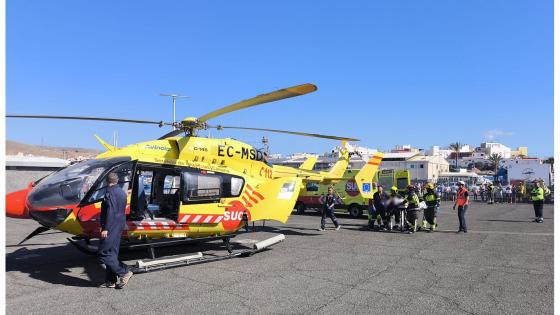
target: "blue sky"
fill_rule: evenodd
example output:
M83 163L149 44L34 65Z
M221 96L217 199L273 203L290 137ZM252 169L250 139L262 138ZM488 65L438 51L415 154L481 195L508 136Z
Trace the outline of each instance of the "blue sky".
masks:
M172 111L169 99L161 97L159 93L180 93L192 97L178 102L178 117L199 116L214 109L275 89L309 82L318 85L317 93L248 109L217 118L211 123L294 130L362 138L360 145L386 150L397 144L409 144L422 148L459 141L473 145L492 140L511 146L529 146L529 154L545 157L553 155L553 1L479 0L335 1L161 1L7 0L7 21L7 113L32 114L109 116L136 119L171 120ZM23 120L9 119L7 123L7 139L29 143L99 148L93 133L110 140L114 131L118 132L120 145L153 139L168 131L157 127L111 123ZM264 134L269 137L272 151L286 153L302 151L323 153L337 144L333 141L244 131L222 131L211 136L229 136L256 145Z

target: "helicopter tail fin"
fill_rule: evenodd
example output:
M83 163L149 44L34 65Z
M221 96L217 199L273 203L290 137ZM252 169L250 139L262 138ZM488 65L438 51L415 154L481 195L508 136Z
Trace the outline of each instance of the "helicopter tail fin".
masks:
M346 148L346 141L342 141L341 146L339 150L340 152L340 156L336 163L335 163L329 171L326 176L328 178L342 178L348 166L350 157L348 150Z
M372 181L374 176L378 169L382 159L385 154L381 152L376 152L355 176L355 180L361 195L364 198L372 199L373 197Z
M308 157L300 166L299 169L306 170L312 170L314 166L317 161L318 157L316 156L310 156L312 157Z
M94 135L99 142L104 147L109 151L114 151L118 148L117 147L110 145L98 136L96 135Z
M285 223L292 212L298 195L302 179L293 177L285 177L271 180L261 184L256 187L247 186L245 190L243 199L247 204L247 208L250 212L250 221L267 220L273 220Z

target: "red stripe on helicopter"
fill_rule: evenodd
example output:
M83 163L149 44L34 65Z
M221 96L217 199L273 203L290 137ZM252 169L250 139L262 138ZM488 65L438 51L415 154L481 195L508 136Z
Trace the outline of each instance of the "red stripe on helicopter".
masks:
M250 185L248 184L245 185L247 189L246 193L250 194L248 196L253 200L250 196L257 197L261 200L264 200L264 197ZM255 201L255 203L258 203L258 201Z
M184 229L188 228L187 226L182 224L178 224L173 221L128 221L126 225L126 230L167 230Z
M255 191L253 191L253 196L257 196L260 200L264 200L264 198L259 192Z
M252 201L255 203L258 203L258 200L254 198L254 197L250 195L248 191L245 191L245 195Z
M222 221L223 217L223 215L218 215L198 214L184 214L179 221L179 223L184 224L216 224Z
M253 205L248 201L246 196L242 196L242 200L245 202L245 206L248 207L252 207Z

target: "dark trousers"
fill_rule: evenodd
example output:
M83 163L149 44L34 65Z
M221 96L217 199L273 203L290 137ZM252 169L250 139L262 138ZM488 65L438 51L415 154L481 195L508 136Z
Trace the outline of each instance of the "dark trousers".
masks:
M325 228L326 220L327 215L332 221L336 228L339 225L336 218L334 214L334 209L323 208L321 222L321 228L323 229Z
M543 206L544 202L543 200L539 200L537 201L533 201L533 205L536 219L537 218L543 218Z
M435 222L436 216L436 208L434 207L429 207L424 210L424 215L426 220L430 226L431 227L436 224L436 220Z
M459 230L462 231L467 231L467 226L465 216L468 206L469 205L464 205L462 206L458 206L458 210L459 226Z
M411 230L415 230L417 227L417 221L419 216L419 212L418 209L410 208L412 209L407 209L406 219L409 225Z
M99 249L99 254L100 262L106 266L106 270L105 282L117 282L117 276L124 276L128 272L128 268L118 259L122 230L118 230L116 231L108 231L108 237L100 240Z

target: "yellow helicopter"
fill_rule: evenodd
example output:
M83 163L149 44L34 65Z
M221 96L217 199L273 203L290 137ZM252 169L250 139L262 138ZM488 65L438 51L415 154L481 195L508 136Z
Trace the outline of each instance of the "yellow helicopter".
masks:
M231 138L217 139L198 137L196 132L210 128L254 130L346 141L358 141L358 139L282 130L218 125L214 126L206 123L211 119L230 112L266 103L311 93L318 89L312 84L303 84L261 95L218 109L198 118L188 117L180 122L171 122L92 117L28 115L6 115L7 118L36 118L107 121L171 126L175 129L156 140L134 144L119 148L110 145L96 136L107 151L94 158L67 167L33 183L28 188L6 195L6 213L8 217L38 220L41 226L27 237L24 241L48 229L54 229L69 233L87 241L100 237L100 210L106 187L105 178L110 171L119 174L119 186L128 193L126 228L122 236L124 240L141 239L189 239L231 236L248 223L260 220L273 220L285 223L293 209L303 180L319 181L339 178L348 164L348 152L343 152L340 159L329 172L312 171L313 158L299 168L294 168L268 164L266 153L240 141Z

